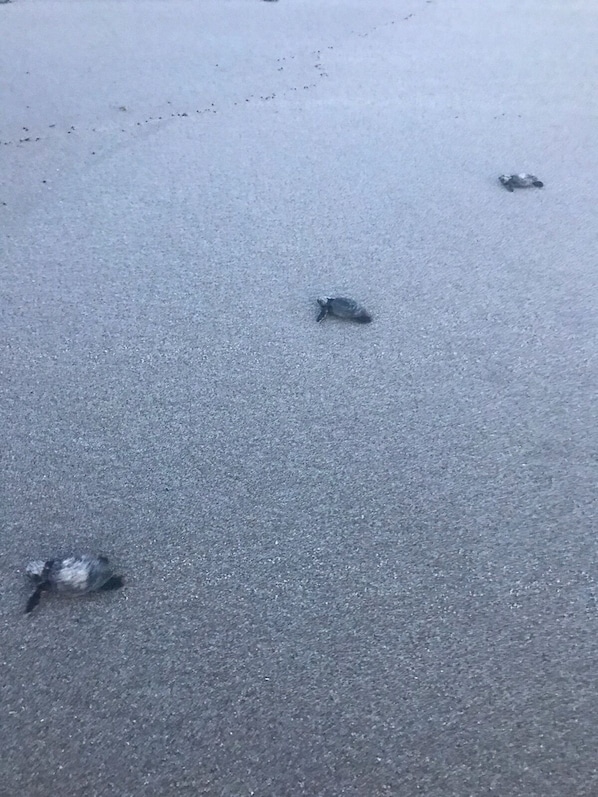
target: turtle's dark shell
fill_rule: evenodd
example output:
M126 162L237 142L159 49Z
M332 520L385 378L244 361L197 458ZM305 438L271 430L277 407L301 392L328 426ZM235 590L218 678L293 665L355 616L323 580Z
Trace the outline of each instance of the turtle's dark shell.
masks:
M321 321L329 314L344 319L352 320L361 323L368 323L372 321L372 317L363 306L359 305L355 300L345 297L335 297L331 298L317 299L321 309L316 321Z
M37 587L27 603L26 613L30 612L38 604L43 591L50 591L62 594L81 595L102 590L112 590L120 588L123 584L123 579L119 576L115 576L107 558L102 556L84 555L51 560L31 562L26 569L26 575Z
M515 188L523 188L536 187L540 188L544 186L543 182L533 175L525 173L520 174L506 175L502 175L498 178L501 183L508 191L513 192Z

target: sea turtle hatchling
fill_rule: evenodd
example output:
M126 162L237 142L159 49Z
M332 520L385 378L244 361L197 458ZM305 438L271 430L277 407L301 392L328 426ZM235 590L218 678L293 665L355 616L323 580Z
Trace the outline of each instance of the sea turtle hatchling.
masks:
M370 323L372 318L365 308L352 299L345 297L325 297L317 300L321 308L316 322L322 321L329 314L342 319L352 320L361 323Z
M50 591L65 595L82 595L98 591L106 591L118 589L123 586L123 578L114 574L107 558L103 556L87 555L83 555L57 559L33 561L28 564L25 572L30 581L36 586L27 603L25 613L31 612L39 603L43 591Z
M526 188L533 187L542 188L545 184L532 174L522 173L523 174L502 175L498 178L500 182L509 192L513 192L515 188Z

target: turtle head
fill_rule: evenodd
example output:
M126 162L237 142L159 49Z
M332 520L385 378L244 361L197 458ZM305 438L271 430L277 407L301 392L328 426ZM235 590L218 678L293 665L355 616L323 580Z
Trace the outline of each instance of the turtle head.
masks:
M26 568L25 573L35 586L34 592L31 595L26 604L25 613L31 613L35 607L39 604L42 592L50 587L49 575L55 560L48 560L46 561L38 560L29 563Z
M330 304L331 300L328 298L318 298L317 301L321 308L316 320L318 322L322 321L328 314L330 308Z
M48 575L54 563L53 560L44 561L42 560L37 560L29 563L26 568L25 571L26 576L35 584L45 583L47 581Z

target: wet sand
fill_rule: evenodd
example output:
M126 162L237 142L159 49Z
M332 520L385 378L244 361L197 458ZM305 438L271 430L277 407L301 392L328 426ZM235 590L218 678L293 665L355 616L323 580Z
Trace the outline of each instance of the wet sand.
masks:
M65 2L17 0L0 8L0 66L7 89L0 120L2 478L0 794L123 797L287 795L581 797L598 792L596 667L596 229L596 12L590 3L352 2ZM25 562L72 551L105 553L126 577L125 590L74 601L47 598L26 618ZM337 292L358 298L375 316L367 327L329 319L316 325L316 297ZM496 182L499 173L536 173L546 187L509 193Z

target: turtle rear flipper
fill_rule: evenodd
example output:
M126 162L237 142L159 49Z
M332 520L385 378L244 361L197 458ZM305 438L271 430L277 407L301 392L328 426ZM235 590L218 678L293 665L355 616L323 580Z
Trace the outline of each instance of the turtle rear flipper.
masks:
M25 609L25 613L30 613L39 604L42 592L43 592L47 584L39 584L34 591L28 600Z

